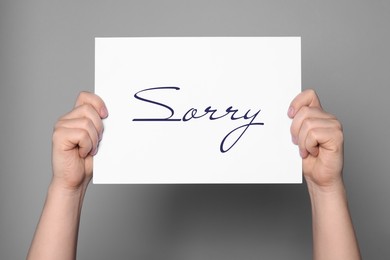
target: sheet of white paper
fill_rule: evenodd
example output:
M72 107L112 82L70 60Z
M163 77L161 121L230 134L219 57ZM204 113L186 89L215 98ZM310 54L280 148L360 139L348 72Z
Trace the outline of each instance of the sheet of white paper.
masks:
M154 37L148 38L95 38L95 93L105 101L109 111L109 117L104 120L105 131L97 154L94 159L94 183L302 183L301 163L298 148L291 142L290 127L291 121L287 116L287 110L291 101L301 90L301 56L300 37Z

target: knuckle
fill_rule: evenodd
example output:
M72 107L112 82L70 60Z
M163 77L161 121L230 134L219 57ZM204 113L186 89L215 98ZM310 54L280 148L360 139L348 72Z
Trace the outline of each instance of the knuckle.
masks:
M81 91L78 96L78 99L85 99L89 94L89 92L85 91Z
M309 132L311 132L312 128L313 130L314 124L313 119L307 118L305 118L302 123L302 127L306 129L308 129Z
M52 142L54 143L61 139L62 139L63 133L63 128L59 127L58 127L54 129L52 137Z
M53 126L53 131L57 131L56 130L63 127L66 119L63 117L62 117L58 119Z
M308 131L307 135L310 140L314 140L318 139L316 137L316 129L314 128L310 128Z
M89 118L83 117L85 118L81 118L81 123L80 127L84 129L88 129L94 126L93 125L93 124Z
M54 125L53 127L53 131L54 131L61 127L62 123L62 120L58 120Z
M317 94L315 90L311 89L308 89L306 90L309 96L312 97L317 97Z
M343 126L341 122L337 119L337 117L331 114L328 115L330 115L329 120L330 123L331 121L332 127L333 127L338 130L343 131Z
M79 131L80 139L84 140L89 139L90 139L89 135L87 130L83 129L80 129Z
M76 103L76 106L79 106L83 104L87 101L90 94L89 92L85 91L81 91L78 95Z
M343 129L343 126L341 122L339 120L335 119L336 128L339 129L342 133Z
M335 136L338 141L342 143L344 140L344 135L342 130L341 132L340 128L337 132L336 130Z
M327 117L325 118L328 118L332 120L338 121L337 117L333 114L331 113L326 112L322 110L323 111L325 116Z

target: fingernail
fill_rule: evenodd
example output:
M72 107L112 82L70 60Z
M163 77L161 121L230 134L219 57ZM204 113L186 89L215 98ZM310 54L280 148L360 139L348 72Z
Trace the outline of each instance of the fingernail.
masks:
M294 109L291 105L288 110L288 115L291 119L294 115Z
M106 106L102 107L100 113L102 118L106 118L108 115L108 111L106 107L104 107Z

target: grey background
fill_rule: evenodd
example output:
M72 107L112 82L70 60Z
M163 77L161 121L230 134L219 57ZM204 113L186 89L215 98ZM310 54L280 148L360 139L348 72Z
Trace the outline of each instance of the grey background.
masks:
M249 0L191 1L68 1L38 0L34 1L0 0L0 259L24 259L42 208L51 175L50 155L52 127L58 117L70 110L79 91L84 90L93 91L94 77L94 36L302 36L302 70L303 88L314 88L318 93L325 108L339 117L345 128L345 176L350 206L362 253L365 259L389 259L390 255L389 162L390 148L388 103L390 92L389 84L390 66L390 2L386 0L363 1L359 0L303 1L274 0L262 1ZM306 185L90 185L84 205L80 230L78 256L82 259L311 259L311 217Z

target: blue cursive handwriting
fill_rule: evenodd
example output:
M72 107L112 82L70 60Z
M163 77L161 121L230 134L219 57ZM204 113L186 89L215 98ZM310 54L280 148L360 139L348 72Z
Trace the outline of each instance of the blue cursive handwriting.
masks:
M155 90L180 90L180 87L170 86L166 86L162 87L158 87L141 90L134 94L135 98L141 101L153 104L161 107L169 111L170 115L164 118L134 118L133 121L175 121L180 121L187 122L193 119L198 119L204 117L208 115L209 120L217 120L230 115L230 120L250 120L249 123L239 126L230 131L222 140L220 147L220 151L224 153L230 150L241 138L250 126L257 125L265 125L261 122L254 122L261 110L258 110L255 114L250 115L251 110L249 109L244 115L240 116L235 115L240 111L237 109L233 109L233 106L229 106L222 115L216 115L218 109L214 109L210 106L206 107L203 112L198 112L197 108L191 108L184 114L182 118L172 118L175 114L174 109L169 106L165 104L141 97L139 94L145 92ZM234 140L231 145L226 148L225 144L229 138L232 134L241 129L241 134Z

